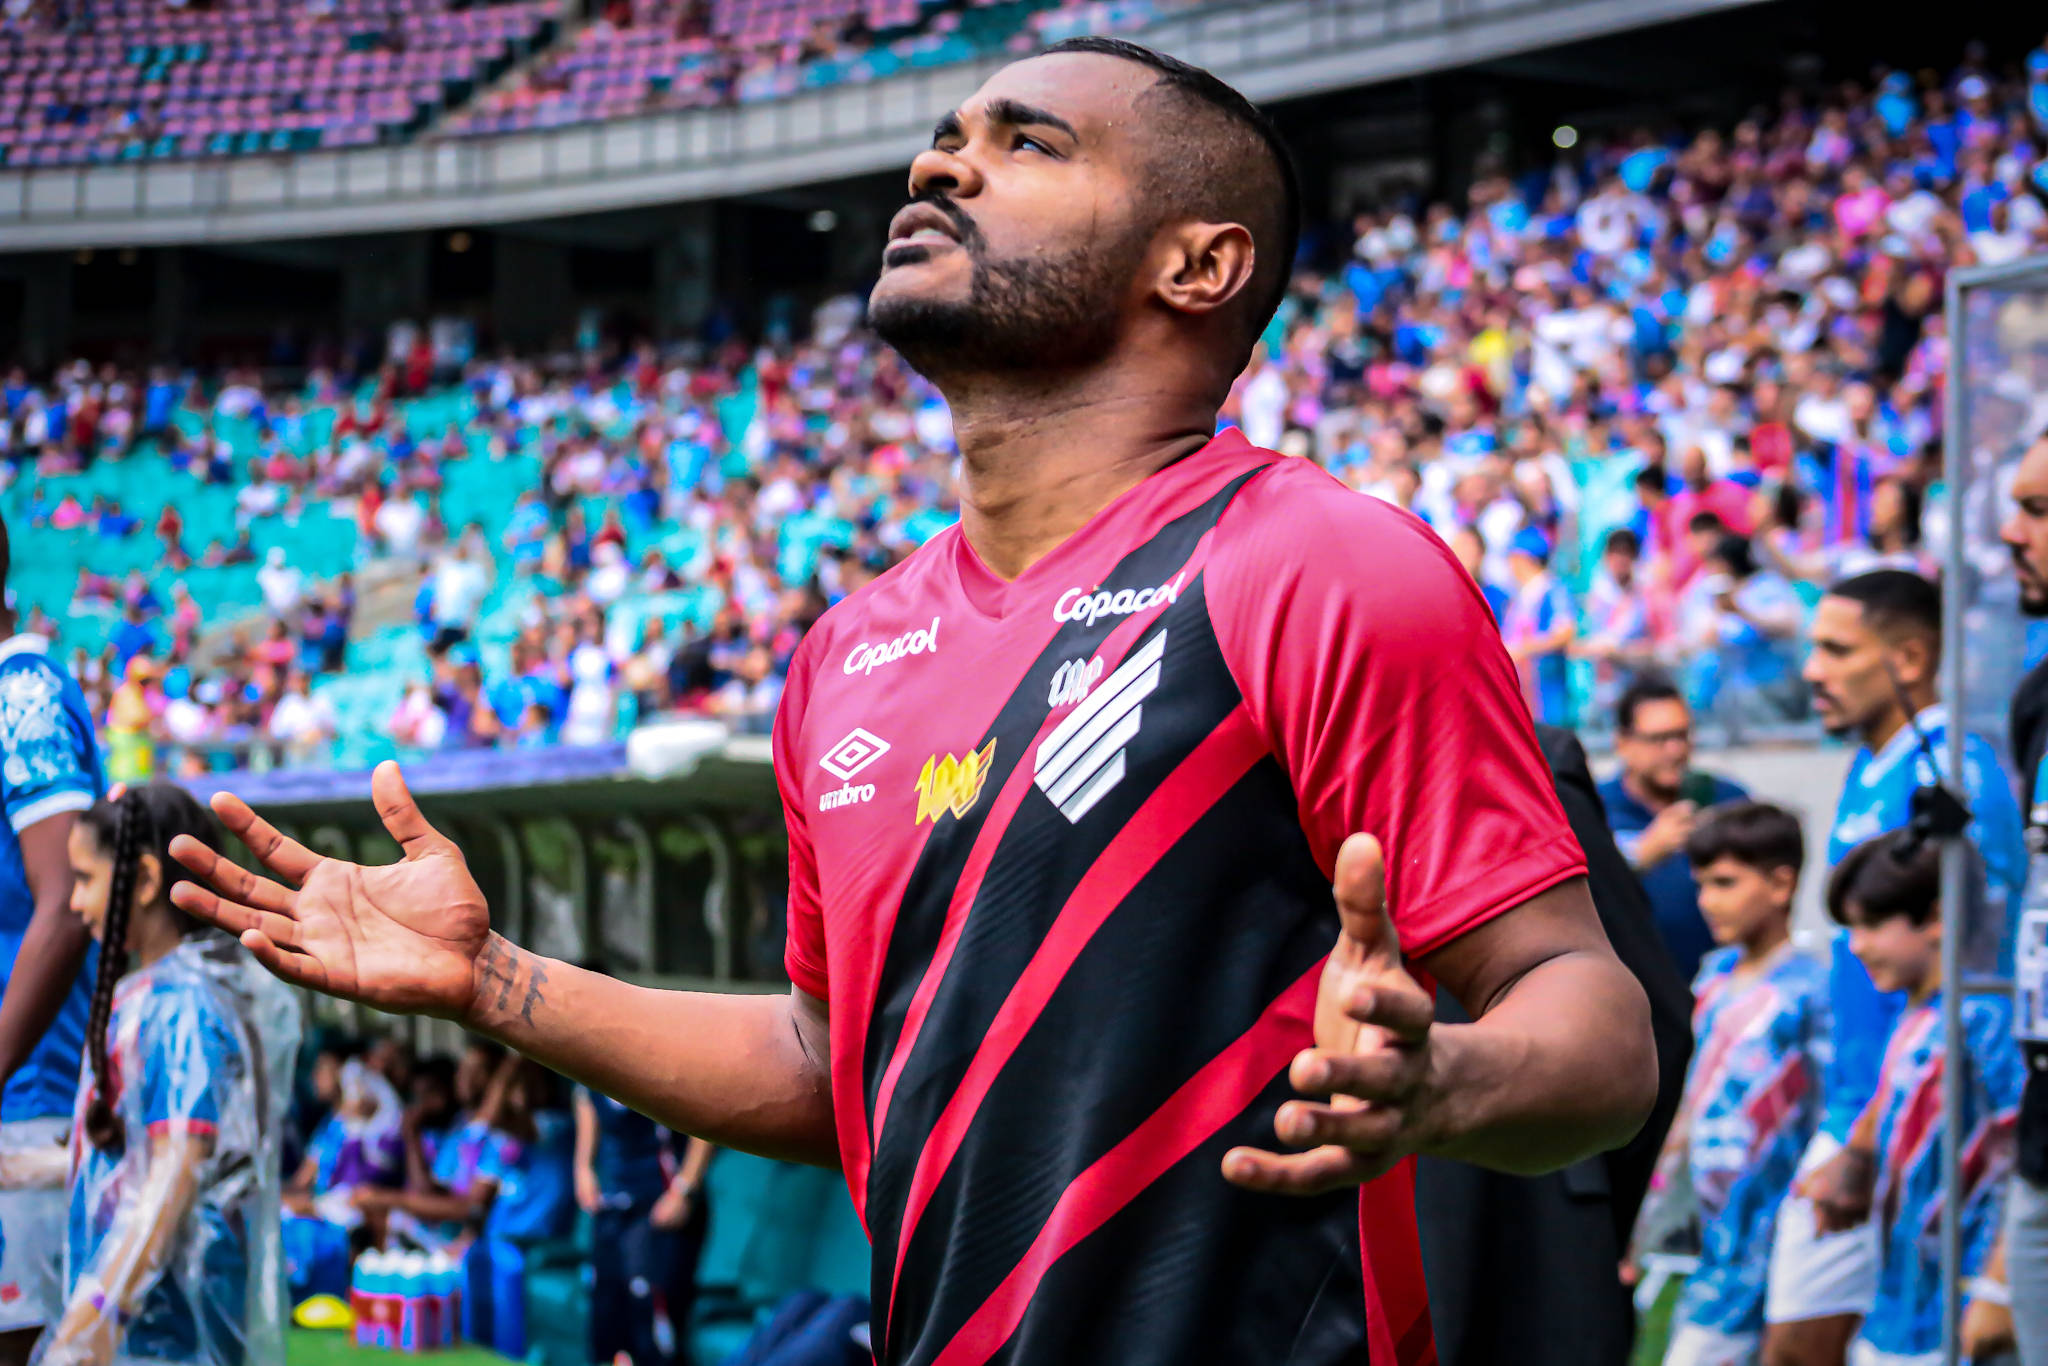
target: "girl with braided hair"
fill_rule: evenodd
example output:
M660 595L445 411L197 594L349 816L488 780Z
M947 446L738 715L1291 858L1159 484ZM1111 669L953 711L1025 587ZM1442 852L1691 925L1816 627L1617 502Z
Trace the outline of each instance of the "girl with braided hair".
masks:
M36 1366L238 1366L282 1360L279 1248L279 1121L290 1084L286 1061L299 1043L296 1002L260 983L235 956L232 943L171 905L169 891L185 874L167 847L181 833L218 848L218 835L207 811L182 788L161 781L132 788L84 813L69 836L74 908L101 946L87 1038L88 1055L68 1155L70 1202L66 1256L68 1290L63 1316L42 1347Z

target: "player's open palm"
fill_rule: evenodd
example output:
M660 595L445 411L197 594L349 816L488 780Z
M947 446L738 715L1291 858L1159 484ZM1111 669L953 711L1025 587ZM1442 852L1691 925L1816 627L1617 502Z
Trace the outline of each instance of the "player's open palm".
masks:
M1290 1101L1280 1108L1274 1125L1280 1140L1308 1151L1287 1155L1239 1147L1224 1156L1224 1174L1239 1185L1277 1193L1313 1194L1370 1180L1416 1150L1426 1116L1429 1032L1434 1021L1434 1002L1405 967L1398 938L1386 906L1383 855L1377 839L1360 833L1346 840L1337 857L1333 889L1340 920L1339 938L1323 968L1314 1014L1315 1047L1298 1054L1289 1071L1294 1089L1323 1101Z
M372 775L372 797L379 816L404 853L400 862L375 868L320 856L282 834L236 797L216 793L212 809L278 880L250 873L190 837L179 837L170 848L175 858L213 889L186 881L171 894L178 906L235 934L269 970L289 982L391 1011L458 1018L472 1001L476 964L490 931L487 903L456 846L426 822L393 762L385 762Z

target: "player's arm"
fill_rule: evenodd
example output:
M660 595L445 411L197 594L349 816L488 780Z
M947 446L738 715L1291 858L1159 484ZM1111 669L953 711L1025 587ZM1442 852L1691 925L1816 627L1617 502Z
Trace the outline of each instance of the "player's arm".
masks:
M17 836L33 907L0 1008L0 1087L23 1066L59 1013L80 972L90 940L83 921L69 911L72 878L66 845L77 814L91 806L98 790L84 760L95 741L63 707L55 675L32 663L19 678L34 688L36 726L19 725L0 736L0 754L12 768L35 776L32 785L10 785L4 795L5 814Z
M1316 1045L1295 1057L1290 1082L1308 1098L1283 1104L1274 1125L1281 1142L1307 1151L1286 1155L1242 1146L1225 1155L1225 1175L1241 1185L1279 1193L1311 1194L1372 1179L1414 1153L1451 1158L1521 1175L1550 1171L1625 1143L1637 1132L1655 1102L1657 1065L1646 996L1607 944L1582 876L1556 885L1451 941L1422 961L1474 1018L1467 1025L1436 1025L1433 998L1407 971L1387 907L1378 841L1364 834L1347 841L1338 861L1336 893L1343 929L1325 969L1316 1009Z
M34 908L0 1006L0 1086L22 1066L55 1019L77 979L90 941L84 921L69 909L72 880L66 845L78 810L90 804L90 796L82 792L73 808L42 818L16 832Z
M248 873L189 836L174 841L171 852L205 884L182 882L172 894L180 907L237 935L266 967L285 981L393 1012L434 1015L490 1037L679 1131L766 1156L836 1167L825 1004L799 989L785 995L735 995L657 990L635 986L521 949L490 930L487 905L455 845L426 822L391 762L373 775L373 802L405 856L396 864L370 868L319 856L287 838L232 795L216 795L213 809L276 877Z
M1216 634L1250 709L1294 785L1309 843L1330 871L1340 926L1317 993L1313 1046L1295 1058L1289 1077L1304 1097L1279 1108L1275 1137L1303 1153L1232 1149L1223 1166L1230 1179L1261 1190L1308 1192L1370 1179L1412 1153L1440 1154L1518 1173L1549 1170L1626 1142L1654 1106L1658 1070L1646 996L1607 943L1586 887L1584 857L1571 836L1490 611L1441 541L1415 520L1366 500L1331 496L1311 472L1285 465L1254 482L1228 512L1206 576ZM1410 971L1411 961L1442 982L1472 1016L1472 1024L1436 1026L1433 996Z
M1420 962L1472 1014L1474 1023L1435 1028L1421 1096L1417 1150L1513 1172L1543 1172L1621 1145L1635 1135L1655 1098L1656 1064L1646 996L1615 955L1598 921L1584 878L1574 878L1465 933Z
M492 934L478 962L476 990L465 1024L679 1132L771 1157L837 1168L839 1161L830 1096L827 1016L825 1003L799 989L771 996L646 989L529 953Z

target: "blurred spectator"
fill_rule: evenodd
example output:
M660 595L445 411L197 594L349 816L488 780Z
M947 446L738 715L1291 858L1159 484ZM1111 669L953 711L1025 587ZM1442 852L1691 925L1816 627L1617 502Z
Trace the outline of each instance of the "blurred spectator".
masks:
M1531 527L1516 533L1507 556L1515 587L1500 619L1509 653L1521 673L1525 695L1537 721L1548 724L1567 724L1571 715L1566 672L1566 653L1576 636L1576 617L1567 588L1550 572L1551 545L1543 532Z
M333 706L324 698L311 695L306 672L293 668L286 675L283 694L273 706L268 721L268 738L281 749L284 763L302 767L321 766L337 730Z
M489 586L489 578L483 562L475 553L473 535L466 534L442 555L431 579L431 607L434 651L443 651L458 642L468 639Z
M1791 647L1803 619L1803 605L1788 583L1774 571L1758 569L1749 541L1735 534L1722 534L1679 604L1681 638L1690 648L1690 692L1694 707L1717 718L1734 733L1759 724L1785 720L1802 714L1806 693L1797 676L1797 658Z
M303 591L303 573L289 563L283 546L273 546L267 553L263 567L257 571L256 577L267 610L276 617L283 618L291 616L301 604Z
M1620 694L1615 707L1615 737L1620 770L1599 789L1616 842L1644 884L1661 935L1685 981L1693 981L1703 956L1714 947L1714 939L1698 910L1698 886L1684 850L1701 811L1748 796L1736 783L1691 768L1694 738L1692 715L1679 689L1668 681L1651 675L1633 683Z

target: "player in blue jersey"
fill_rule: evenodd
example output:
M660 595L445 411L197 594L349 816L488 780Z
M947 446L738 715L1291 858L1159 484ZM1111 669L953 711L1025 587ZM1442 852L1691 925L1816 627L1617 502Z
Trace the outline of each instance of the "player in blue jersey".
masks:
M1932 582L1904 570L1878 570L1836 583L1817 605L1811 628L1812 651L1805 669L1819 717L1832 733L1860 740L1831 829L1827 853L1831 867L1863 840L1907 825L1914 789L1948 775L1948 719L1934 698L1941 639L1941 594ZM1902 997L1877 990L1841 935L1831 945L1829 992L1835 1047L1826 1078L1822 1128L1809 1148L1795 1193L1779 1221L1772 1262L1767 1359L1775 1366L1838 1366L1877 1289L1878 1248L1867 1226L1821 1236L1813 1200L1828 1201L1849 1171L1842 1149L1851 1127L1875 1093L1884 1046L1903 1006ZM1967 737L1960 787L1975 816L1969 833L1986 869L1985 921L2002 925L2024 876L2025 856L2019 811L2010 780L1992 747L1975 736Z
M64 1142L77 1086L90 991L84 968L91 940L69 907L72 879L65 849L78 812L90 807L104 790L104 777L86 699L41 636L16 633L16 614L4 599L9 556L5 525L0 523L0 812L0 974L0 1152L31 1152ZM60 1299L59 1260L63 1214L61 1191L0 1191L0 1366L24 1362L42 1326L53 1320Z
M1805 850L1799 819L1778 806L1744 801L1712 809L1688 839L1685 851L1699 882L1699 906L1719 947L1706 957L1695 984L1695 1046L1682 1107L1659 1162L1659 1191L1690 1189L1701 1221L1701 1265L1685 1284L1664 1366L1753 1366L1760 1358L1770 1248L1775 1220L1818 1119L1821 1070L1829 1047L1824 968L1793 949L1789 921Z
M1857 1366L1936 1366L1943 1360L1941 1224L1945 1187L1944 1071L1959 1064L1946 1053L1942 1016L1940 881L1941 852L1937 842L1901 829L1859 845L1840 862L1829 882L1828 905L1878 989L1903 997L1904 1005L1883 1054L1874 1099L1856 1122L1849 1139L1849 1159L1860 1175L1858 1197L1848 1210L1823 1209L1827 1221L1860 1212L1870 1219L1882 1247L1876 1293L1850 1357ZM2009 999L1999 994L1966 995L1960 1004L1964 1042L1961 1129L1962 1273L1968 1283L1982 1272L1998 1234L2004 1188L2010 1172L2023 1075Z

